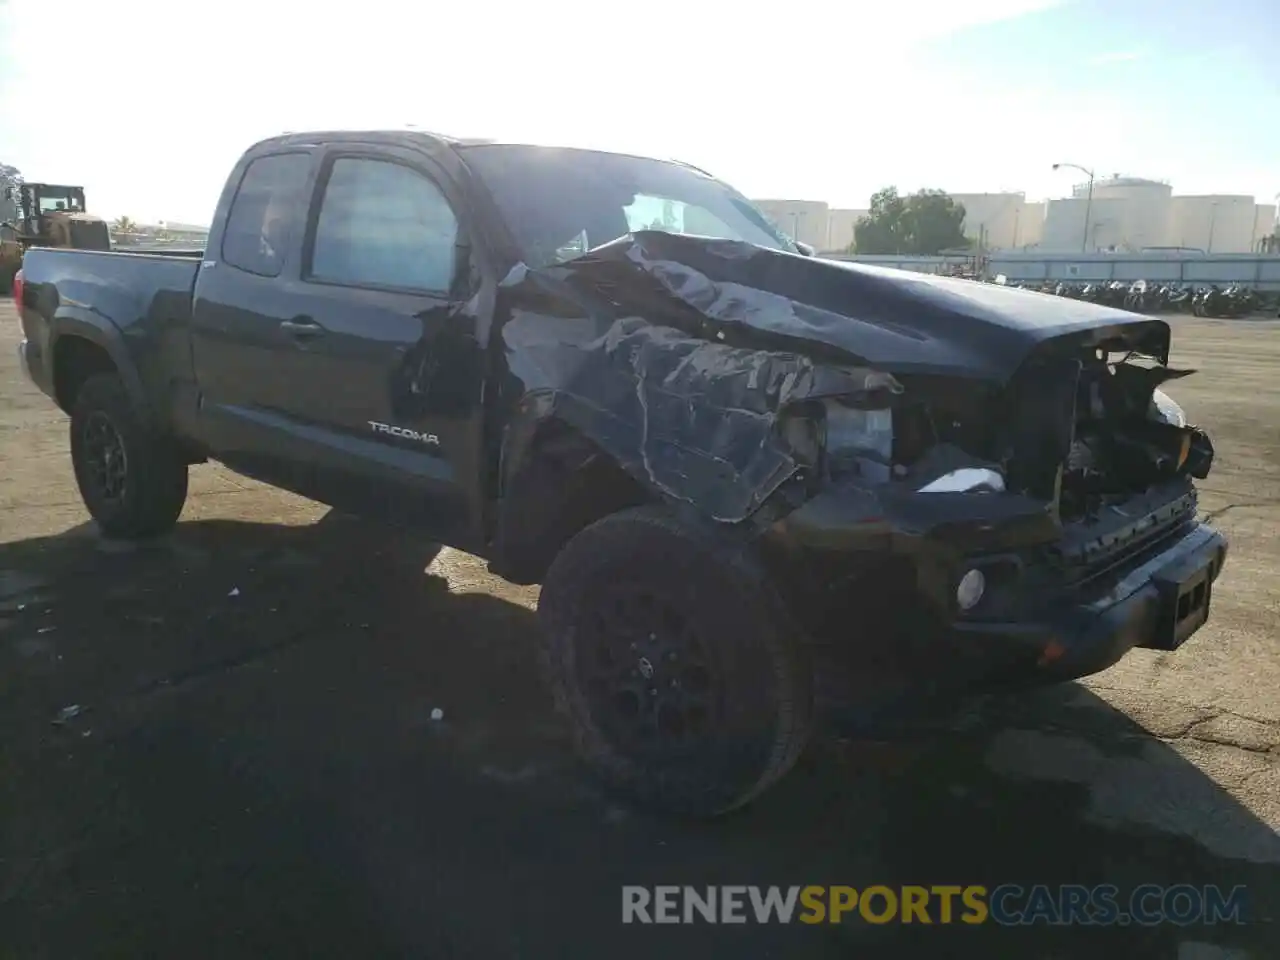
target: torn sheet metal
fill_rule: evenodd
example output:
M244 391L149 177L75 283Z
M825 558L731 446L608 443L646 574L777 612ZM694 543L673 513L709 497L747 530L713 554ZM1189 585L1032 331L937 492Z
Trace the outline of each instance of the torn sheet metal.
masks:
M500 285L501 339L526 420L510 423L504 459L533 435L528 422L555 415L578 429L644 485L726 523L742 521L803 467L776 427L778 416L788 405L804 399L878 393L883 406L904 389L894 376L925 373L1005 383L1043 343L1068 338L1074 350L1093 343L1157 355L1168 350L1168 325L1121 311L1013 290L923 277L777 252L737 242L641 231L596 248L580 258L534 271L518 265Z
M1099 305L1009 288L790 254L734 241L709 239L642 230L605 245L565 266L586 277L603 276L624 296L635 295L644 278L658 285L672 300L721 325L773 337L805 352L838 350L846 359L900 374L919 373L1007 381L1040 343L1067 335L1084 344L1116 344L1167 360L1169 328L1163 321ZM607 267L627 263L636 275L630 282Z
M626 315L598 323L569 306L588 308L561 280L543 270L536 275L519 270L506 283L514 301L538 305L538 312L515 309L501 331L511 374L525 387L524 406L537 409L537 417L555 416L577 428L644 485L669 498L689 503L717 521L737 522L746 518L802 467L775 429L777 417L789 404L822 396L901 392L901 386L891 376L870 369L821 366L798 354L742 348L704 339L645 317ZM546 294L561 294L554 309Z

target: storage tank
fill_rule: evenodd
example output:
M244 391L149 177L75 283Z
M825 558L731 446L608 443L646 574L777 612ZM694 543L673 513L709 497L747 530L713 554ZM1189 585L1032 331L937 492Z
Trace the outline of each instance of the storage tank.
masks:
M1171 208L1172 186L1162 181L1117 175L1094 180L1091 203L1088 183L1075 184L1070 198L1049 201L1041 247L1047 250L1127 251L1165 244ZM1086 209L1088 218L1088 237L1085 236Z
M1166 182L1144 178L1116 176L1096 180L1093 189L1094 202L1112 200L1123 201L1123 209L1110 230L1104 229L1107 239L1097 244L1095 249L1137 250L1166 242L1170 219L1172 200L1172 186ZM1087 198L1088 190L1087 183L1073 187L1073 197Z
M1040 245L1042 241L1047 210L1047 204L1043 202L1030 202L1023 204L1018 225L1015 248L1023 248Z
M965 236L976 243L984 243L988 249L1012 249L1020 243L1018 237L1025 197L1023 193L1004 192L1000 193L950 193L951 199L965 208L963 227Z
M1170 236L1170 243L1200 249L1208 253L1247 253L1253 250L1259 231L1258 221L1264 213L1252 196L1238 195L1187 195L1174 197Z
M1070 198L1048 200L1040 243L1040 249L1053 252L1095 252L1100 250L1125 249L1127 230L1127 219L1130 214L1130 201L1122 198L1100 198L1095 196L1091 203L1084 199Z

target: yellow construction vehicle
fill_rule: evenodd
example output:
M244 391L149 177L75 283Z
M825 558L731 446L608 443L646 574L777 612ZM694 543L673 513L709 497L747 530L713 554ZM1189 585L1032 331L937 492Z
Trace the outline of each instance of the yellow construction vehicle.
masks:
M6 189L4 199L16 203L19 216L18 221L0 223L0 292L9 291L13 277L21 267L22 257L29 246L42 246L93 250L110 250L110 239L107 224L102 218L86 213L84 187L27 182Z

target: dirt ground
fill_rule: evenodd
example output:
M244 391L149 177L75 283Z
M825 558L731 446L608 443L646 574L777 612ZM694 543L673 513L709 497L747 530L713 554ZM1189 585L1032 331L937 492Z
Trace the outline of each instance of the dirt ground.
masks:
M99 540L76 495L67 454L65 418L19 374L15 310L0 302L0 958L163 957L650 957L1025 956L1280 957L1280 589L1280 324L1175 319L1176 362L1201 369L1171 391L1214 436L1220 455L1201 502L1233 541L1210 624L1175 654L1138 651L1090 682L976 705L922 730L874 745L821 736L792 776L743 813L709 826L649 818L612 802L578 772L534 669L535 591L506 586L469 556L447 551L424 573L409 544L211 465L193 469L192 494L177 533L161 544L127 551ZM621 884L1117 884L1247 885L1247 925L1081 928L893 925L622 927Z

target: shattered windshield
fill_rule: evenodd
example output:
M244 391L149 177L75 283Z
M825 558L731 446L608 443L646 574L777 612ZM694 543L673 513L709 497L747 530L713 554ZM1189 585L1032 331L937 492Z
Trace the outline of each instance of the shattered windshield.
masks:
M570 260L626 234L643 229L748 242L765 248L797 252L792 242L778 231L750 201L721 182L683 165L649 159L575 149L487 144L464 147L466 163L486 185L519 244L526 264L536 267Z

